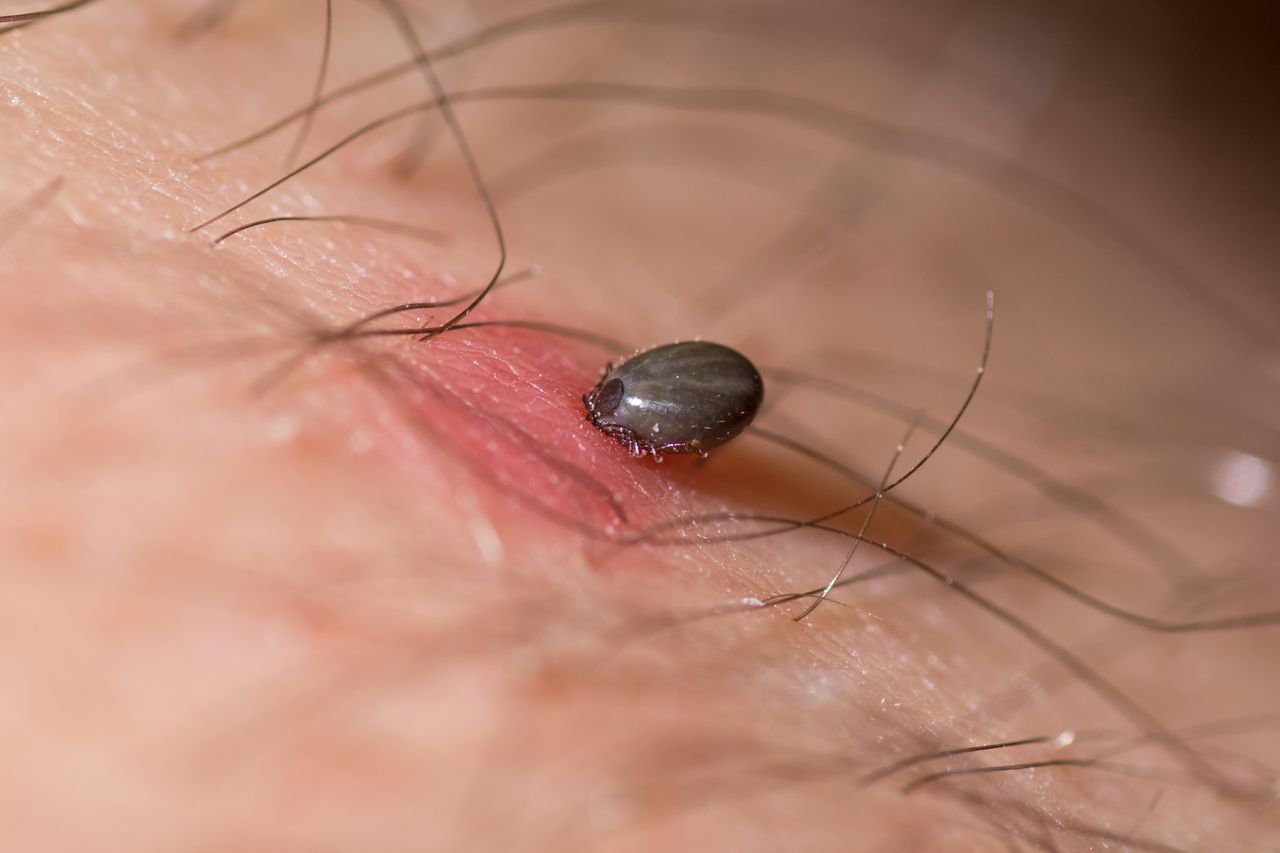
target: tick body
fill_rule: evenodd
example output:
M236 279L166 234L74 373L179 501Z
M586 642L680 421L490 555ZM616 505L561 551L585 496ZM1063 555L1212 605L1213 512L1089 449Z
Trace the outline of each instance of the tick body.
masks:
M697 453L707 457L708 451L736 437L756 416L763 400L763 382L755 366L737 351L719 344L697 341L666 344L640 353L615 366L609 365L594 389L583 397L589 422L627 448L633 458L648 455L660 461L663 454Z

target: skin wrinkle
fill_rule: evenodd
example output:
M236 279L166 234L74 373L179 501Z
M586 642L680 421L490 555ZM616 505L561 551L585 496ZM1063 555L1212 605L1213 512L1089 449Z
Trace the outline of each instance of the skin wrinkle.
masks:
M175 8L115 20L120 4L103 4L0 42L7 96L18 87L27 110L1 142L4 209L30 195L33 184L65 173L65 189L0 252L0 374L10 390L0 454L4 481L24 484L3 506L9 580L0 666L18 702L0 728L18 777L3 785L5 841L19 849L81 848L106 826L123 849L802 849L1091 849L1102 842L1139 849L1256 849L1274 836L1273 816L1176 786L1158 789L1076 768L938 781L905 798L894 785L860 786L864 774L903 756L1118 721L1033 651L956 607L945 591L898 572L852 586L797 627L783 606L670 625L673 615L822 584L846 548L807 533L761 542L679 549L598 549L531 512L500 479L507 459L573 463L607 486L638 519L702 512L804 513L852 501L846 483L739 441L704 465L635 466L583 422L577 396L598 378L599 354L527 329L476 328L417 347L394 338L328 348L256 398L248 389L310 334L399 302L456 296L492 268L485 224L444 144L413 185L399 183L354 150L255 207L254 216L350 211L449 233L439 247L330 223L258 228L220 250L176 233L227 199L279 176L280 151L266 147L193 170L187 164L236 119L252 127L289 111L299 84L263 87L287 68L315 68L315 28L290 27L293 14L245 4L260 30L209 31L190 52L168 40ZM1055 346L1082 337L1116 349L1113 330L1052 313L1064 283L1097 281L1113 261L1058 246L975 193L954 188L898 210L906 255L890 240L850 290L846 244L806 273L826 285L789 304L786 290L760 298L760 325L744 334L762 364L794 365L788 331L803 330L811 352L841 341L950 370L952 382L912 384L894 398L948 413L971 368L972 328L956 320L995 279L1005 301L991 377L966 428L1070 481L1106 468L1122 446L1043 430L1035 407L1004 391L1062 379ZM621 165L584 182L572 175L531 192L506 216L518 267L537 260L549 274L498 295L481 316L565 322L626 340L672 340L715 319L694 286L794 219L786 199L690 171L677 187ZM1271 635L1112 640L988 560L974 565L984 592L1098 664L1173 728L1275 706L1266 664ZM922 505L1059 569L1108 600L1146 601L1152 579L1069 514L1009 532L977 508L1009 487L950 447L902 489ZM1197 474L1184 508L1131 508L1213 571L1232 537L1266 543L1275 503L1250 511L1212 504ZM793 391L785 411L856 468L881 471L902 427ZM1098 378L1126 418L1157 432L1175 414L1210 448L1233 448L1250 426L1195 407L1206 391L1184 372L1158 419L1143 416L1134 379L1163 380L1139 359L1126 379ZM929 525L884 510L868 535L960 571L973 557ZM905 258L949 258L946 237L986 221L1001 245L973 244L992 274L948 280ZM475 116L477 157L499 175L530 148ZM335 41L334 82L368 70L349 55L368 16ZM1226 350L1231 341L1187 316L1167 334L1177 345L1189 329ZM476 517L488 520L504 551L496 565L472 535ZM1275 763L1273 731L1241 735L1248 754ZM334 139L360 122L318 115L316 138ZM1264 604L1265 591L1217 602L1209 616ZM485 433L509 439L518 451L485 459ZM266 334L280 351L218 352ZM106 367L147 363L97 388ZM1080 758L1071 751L1026 755L1028 761ZM500 50L479 70L502 78ZM828 65L813 84L839 83ZM1073 347L1066 362L1090 369Z

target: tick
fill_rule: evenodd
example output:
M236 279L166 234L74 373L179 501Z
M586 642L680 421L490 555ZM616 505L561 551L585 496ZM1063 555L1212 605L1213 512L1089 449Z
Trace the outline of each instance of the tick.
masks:
M659 346L634 355L616 366L609 364L597 385L583 398L589 422L624 446L634 458L648 455L661 462L663 454L697 453L705 458L710 450L727 442L743 431L753 421L763 401L763 382L757 369L747 358L727 346L703 341L685 341Z

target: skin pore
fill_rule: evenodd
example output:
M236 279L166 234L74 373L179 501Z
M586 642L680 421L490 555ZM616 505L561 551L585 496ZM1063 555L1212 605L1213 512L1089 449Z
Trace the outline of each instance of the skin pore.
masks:
M621 346L516 325L317 343L317 336L390 306L474 294L496 269L494 231L440 110L418 112L367 135L217 224L190 232L372 120L434 97L418 67L244 148L202 157L307 105L322 65L326 3L98 1L0 37L0 373L7 391L0 421L3 740L10 768L0 785L0 835L11 850L1261 850L1277 845L1275 626L1164 634L1129 624L1033 577L1027 564L1116 608L1176 623L1274 611L1278 394L1274 113L1262 11L971 3L595 4L433 62L502 219L509 277L467 320L562 324ZM763 369L767 391L758 429L697 460L637 461L586 422L580 400L606 364L640 347L700 337L735 346ZM960 407L982 356L986 292L998 305L990 361L973 404L936 456L878 504L842 586L801 622L810 597L762 608L769 597L823 588L852 543L819 529L724 542L762 527L744 516L808 520L871 495L915 418L896 476L914 466ZM405 61L410 48L381 3L336 2L324 92ZM444 45L542 6L405 4L424 45ZM716 94L666 109L617 86L575 99L515 96L508 88L593 82ZM447 306L390 315L370 328L417 329L455 316ZM1041 644L958 589L968 590L1046 638ZM305 215L329 221L278 221L212 242L251 220ZM795 94L807 101L734 98L743 91ZM1055 765L966 775L953 771L1044 762ZM831 523L857 534L866 506ZM960 583L940 584L899 552ZM1031 742L926 760L932 753ZM858 486L822 458L860 472Z

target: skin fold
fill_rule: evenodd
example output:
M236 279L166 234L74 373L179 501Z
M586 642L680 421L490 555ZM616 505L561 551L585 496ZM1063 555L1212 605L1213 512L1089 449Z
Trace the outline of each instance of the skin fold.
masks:
M1141 629L1062 594L993 549L1127 611L1176 622L1280 609L1274 582L1280 377L1275 95L1265 5L1105 9L1091 4L608 4L435 63L447 91L586 81L792 93L845 111L836 125L710 104L675 110L609 95L588 102L463 98L454 107L503 221L510 274L538 273L495 291L470 319L560 324L617 342L617 347L527 327L474 327L421 343L402 335L316 343L318 335L397 303L455 298L483 286L498 262L492 228L438 111L377 130L223 221L190 231L370 120L431 96L416 73L318 112L296 158L297 127L213 159L200 157L307 104L322 56L324 3L239 3L212 26L198 25L216 4L103 0L0 38L0 513L1 840L5 849L170 851L675 850L1275 850L1279 627L1171 634ZM859 471L869 487L755 432L699 459L636 460L586 421L581 400L608 363L646 346L702 337L746 352L766 377L760 427ZM997 304L990 361L973 404L936 455L881 502L844 576L876 571L796 622L809 599L761 608L769 596L822 588L852 543L814 529L727 543L715 538L764 528L744 515L806 520L870 495L917 416L895 474L909 470L958 411L981 360L987 291ZM336 3L327 91L406 58L405 42L378 3ZM422 43L438 46L535 6L407 4ZM210 242L254 218L359 215L434 234L335 222L279 222ZM1039 742L899 767L913 755L1024 739ZM416 328L450 318L447 306L386 317L377 328ZM1050 760L1066 766L928 779L930 772ZM982 598L978 602L892 555L905 553ZM866 507L831 522L857 533Z

